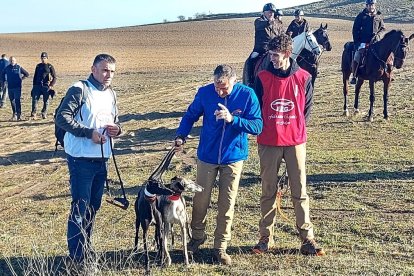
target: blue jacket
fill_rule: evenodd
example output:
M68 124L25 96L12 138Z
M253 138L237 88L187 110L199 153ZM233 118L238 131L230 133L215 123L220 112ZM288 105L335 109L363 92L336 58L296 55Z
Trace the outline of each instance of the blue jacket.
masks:
M3 80L7 80L7 84L9 89L20 88L22 87L22 80L25 78L29 77L29 73L19 65L17 64L14 65L10 64L2 71L1 75L1 79Z
M248 153L248 139L247 134L257 135L261 133L263 125L259 103L257 97L252 89L240 83L235 84L230 94L224 98L220 98L215 90L213 83L200 88L181 121L176 133L177 136L185 138L189 133L194 123L203 115L203 122L197 154L199 160L212 164L228 164L247 159ZM220 103L227 107L234 118L233 122L227 124L223 119L217 120L214 114L215 110L220 110L218 103Z

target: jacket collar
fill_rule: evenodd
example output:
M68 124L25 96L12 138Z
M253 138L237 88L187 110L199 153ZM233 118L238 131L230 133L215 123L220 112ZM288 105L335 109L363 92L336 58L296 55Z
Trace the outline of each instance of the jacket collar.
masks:
M103 91L109 88L111 88L111 86L106 86L100 83L94 78L92 74L91 73L88 79L88 81L100 91Z

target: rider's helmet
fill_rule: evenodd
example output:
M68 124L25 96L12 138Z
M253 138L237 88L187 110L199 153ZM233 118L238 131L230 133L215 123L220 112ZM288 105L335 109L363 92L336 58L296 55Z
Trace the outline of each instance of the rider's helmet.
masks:
M278 9L277 8L275 15L278 16L283 16L284 15L282 10Z
M295 9L294 16L304 16L304 14L303 10L299 9L297 9L296 11ZM366 0L368 1L370 0Z
M366 5L369 5L376 4L377 1L375 0L366 0Z
M276 13L276 9L275 5L271 3L266 3L268 4L265 4L263 8L263 12L268 11L274 11L272 12Z

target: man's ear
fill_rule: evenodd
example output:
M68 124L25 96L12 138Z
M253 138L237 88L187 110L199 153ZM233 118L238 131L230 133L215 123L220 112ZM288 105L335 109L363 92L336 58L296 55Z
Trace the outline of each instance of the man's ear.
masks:
M291 56L292 52L291 50L287 50L286 52L285 50L284 57L285 58L289 58Z

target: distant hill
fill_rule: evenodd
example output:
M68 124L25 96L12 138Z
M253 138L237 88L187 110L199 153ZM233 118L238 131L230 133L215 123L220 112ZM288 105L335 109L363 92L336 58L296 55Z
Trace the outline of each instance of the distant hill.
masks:
M291 16L296 8L302 8L305 12L305 16L318 17L338 18L348 20L353 20L358 13L365 7L365 1L355 0L329 0L325 1L321 1L301 6L283 9L285 16ZM400 0L396 1L392 0L381 0L377 2L377 7L382 13L386 22L403 23L414 23L414 0ZM210 14L198 20L209 19L240 18L241 17L252 17L259 16L260 13L256 12L250 12L252 13L236 14Z

